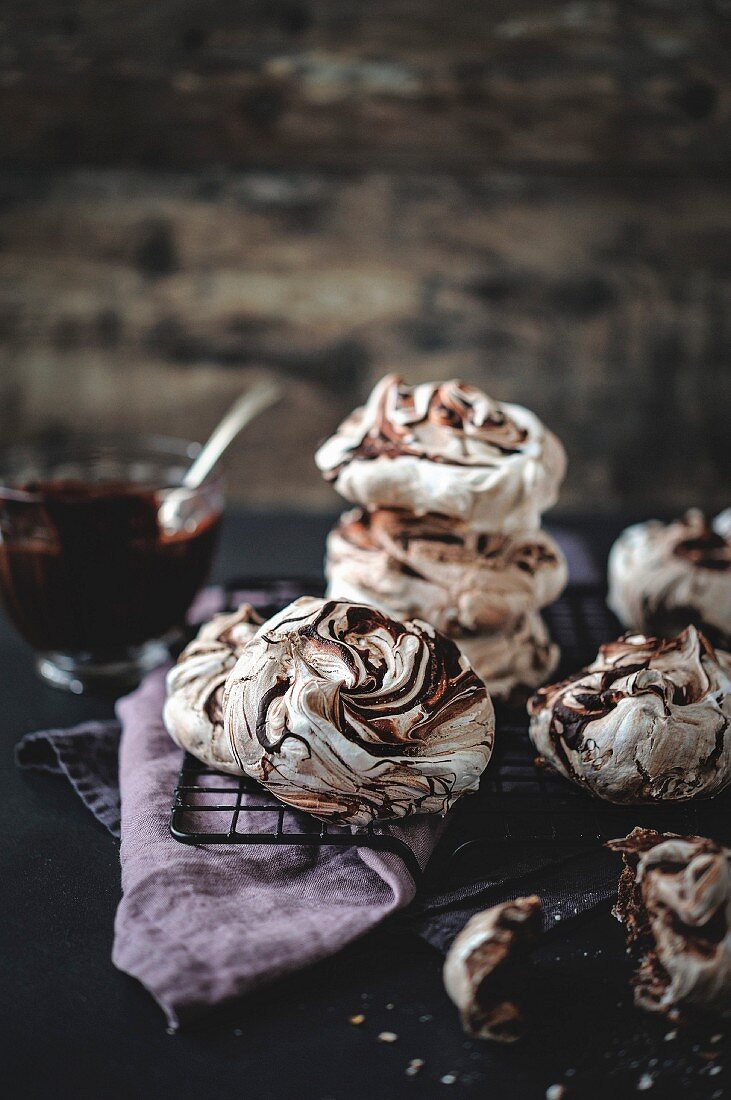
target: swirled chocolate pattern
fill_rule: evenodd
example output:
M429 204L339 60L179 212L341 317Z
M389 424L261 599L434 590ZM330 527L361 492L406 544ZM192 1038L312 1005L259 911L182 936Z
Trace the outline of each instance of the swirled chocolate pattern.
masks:
M567 578L566 562L556 543L542 530L514 536L481 533L456 520L431 513L420 517L403 509L353 510L344 514L328 538L326 568L328 595L374 606L399 619L422 618L450 636L481 630L510 630L523 614L552 602L564 588Z
M715 649L693 626L674 639L664 641L642 635L628 635L601 648L594 663L567 680L541 689L530 702L530 737L541 757L560 773L604 799L618 803L676 801L717 794L731 782L731 655Z
M457 643L476 672L482 679L492 697L516 703L524 703L526 696L550 677L558 665L560 658L560 648L551 641L547 627L538 613L526 613L508 630L478 633L457 638Z
M400 623L360 604L306 597L298 600L268 621L245 648L228 679L224 699L224 725L240 770L259 781L284 803L324 819L357 826L418 813L444 813L461 794L475 790L492 751L494 724L492 704L484 686L455 645L424 622Z
M183 651L167 677L167 694L163 715L166 727L175 743L218 770L241 774L223 730L222 717L222 701L225 681L244 647L253 637L263 621L248 604L243 604L233 613L215 615L211 621L202 626L197 636Z
M669 636L691 624L699 626L712 642L724 648L731 648L731 525L723 512L711 525L699 510L690 510L680 519L668 524L653 520L628 527L615 543L610 553L608 566L609 578L608 604L626 628L660 636Z
M731 850L702 837L665 834L637 827L625 839L609 842L608 847L623 854L624 863L614 915L625 925L629 950L638 964L634 979L635 1001L642 1009L678 1018L702 1009L731 1014Z
M563 447L534 414L520 406L495 402L476 387L457 381L408 386L396 375L388 375L377 384L365 406L355 410L316 454L316 462L325 476L345 498L368 507L403 507L418 513L435 512L461 519L484 531L519 531L539 527L541 513L554 503L567 464Z

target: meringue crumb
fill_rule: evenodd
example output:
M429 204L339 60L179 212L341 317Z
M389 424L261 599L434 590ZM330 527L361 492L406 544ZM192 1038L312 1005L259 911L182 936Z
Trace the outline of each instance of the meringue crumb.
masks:
M240 1028L235 1028L233 1031L233 1035L236 1037L241 1037L243 1034L243 1030Z
M388 1002L385 1006L386 1010L393 1010L395 1006L393 1005L395 1004Z
M398 1037L396 1033L388 1031L383 1031L378 1034L377 1039L380 1042L389 1043L393 1043L397 1041Z
M640 1078L635 1088L640 1091L644 1091L653 1087L654 1083L653 1077L649 1074L645 1073Z
M723 1067L719 1065L715 1065L710 1068L708 1072L710 1076L714 1076L722 1072Z
M678 1034L677 1030L673 1030L669 1032L664 1036L664 1041L672 1041L676 1039Z
M448 1073L440 1078L441 1083L446 1085L450 1085L456 1083L457 1079L457 1073Z
M567 1091L564 1085L560 1084L553 1084L547 1088L545 1095L545 1100L563 1100L567 1095Z
M710 1037L710 1041L712 1044L716 1044L720 1043L723 1039L723 1035L721 1033L717 1033Z
M413 1058L410 1062L405 1071L406 1075L411 1076L415 1076L418 1074L425 1064L425 1060L418 1058Z
M424 1014L419 1017L419 1023L423 1023L431 1021L434 1017L430 1014Z
M360 1026L364 1023L366 1018L364 1014L361 1013L348 1017L348 1023L354 1026Z

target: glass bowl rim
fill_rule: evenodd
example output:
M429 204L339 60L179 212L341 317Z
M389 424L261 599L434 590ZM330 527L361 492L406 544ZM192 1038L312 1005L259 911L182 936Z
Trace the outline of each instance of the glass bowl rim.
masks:
M95 453L117 457L122 461L158 457L185 460L189 466L203 447L198 441L155 433L106 432L74 434L57 439L36 439L0 447L0 498L17 502L42 503L46 497L42 491L24 490L6 483L10 469L25 458L26 462L36 459L42 465L45 460L50 465L55 454L57 460L90 457ZM214 469L199 487L187 490L180 484L161 484L154 490L162 494L174 491L195 494L214 488L223 488L224 474L220 467Z

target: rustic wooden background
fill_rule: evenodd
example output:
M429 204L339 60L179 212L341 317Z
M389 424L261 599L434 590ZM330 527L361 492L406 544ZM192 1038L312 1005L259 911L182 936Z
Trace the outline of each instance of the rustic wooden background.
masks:
M235 498L258 506L329 507L335 500L310 461L316 444L386 370L400 370L410 381L463 375L498 397L532 406L566 441L571 464L560 510L650 513L729 504L731 213L731 3L727 0L233 0L44 0L5 0L0 22L0 431L4 443L81 428L140 429L201 436L247 379L269 369L287 380L286 405L251 428L231 460Z

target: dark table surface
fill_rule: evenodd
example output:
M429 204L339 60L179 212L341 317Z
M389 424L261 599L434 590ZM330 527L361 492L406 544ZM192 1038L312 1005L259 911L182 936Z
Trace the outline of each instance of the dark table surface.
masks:
M440 954L414 936L388 925L330 960L226 1008L185 1032L169 1035L159 1009L136 982L115 970L110 960L114 915L120 892L117 845L59 778L21 772L13 766L13 745L27 731L108 715L111 704L62 694L40 684L32 670L30 654L4 621L0 622L0 658L3 676L1 799L3 813L1 909L3 1079L12 1097L175 1097L352 1100L409 1096L543 1097L549 1085L563 1083L569 1096L624 1096L651 1086L650 1095L723 1096L727 1075L720 1027L673 1035L674 1029L633 1009L621 929L606 910L568 924L545 945L537 959L544 990L532 1034L524 1043L505 1049L467 1039L442 988ZM247 515L230 517L216 568L217 576L319 573L327 517ZM601 556L619 524L592 524L590 533ZM426 1063L416 1078L404 1074L413 1057ZM375 1040L383 1029L397 1033L397 1041L388 1045ZM350 1025L347 1018L359 1012L367 1017L361 1028Z

